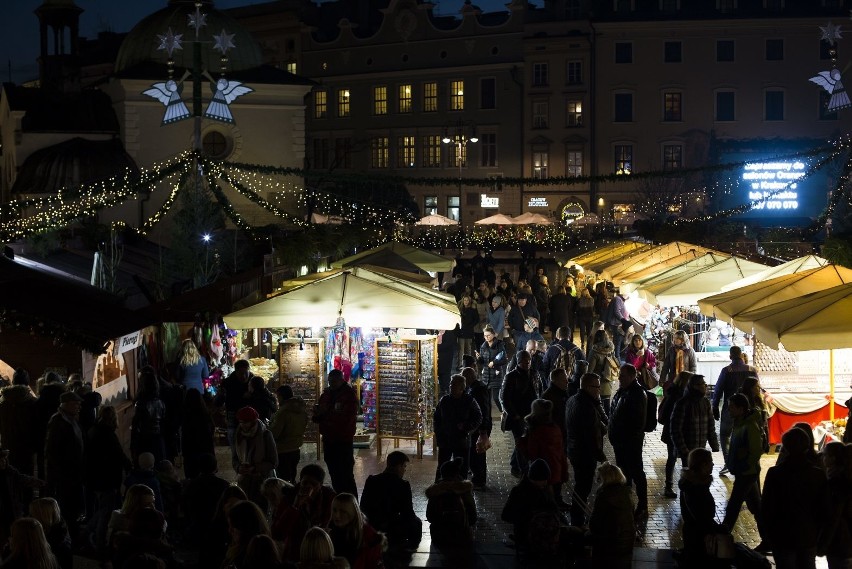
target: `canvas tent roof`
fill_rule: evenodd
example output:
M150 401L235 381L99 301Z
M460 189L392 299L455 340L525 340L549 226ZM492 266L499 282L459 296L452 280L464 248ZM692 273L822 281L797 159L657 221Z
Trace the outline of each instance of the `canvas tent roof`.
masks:
M677 256L692 250L702 253L716 252L697 245L675 241L643 251L605 267L601 272L602 279L614 281L624 274L637 271L654 265L666 259Z
M602 258L620 254L624 254L630 251L647 247L647 245L642 243L630 240L621 240L601 245L570 257L564 264L567 268L574 264L581 266L585 269L588 264Z
M694 250L690 250L682 254L663 260L653 265L634 272L624 273L615 281L624 289L627 285L629 291L638 288L638 284L629 289L629 285L634 282L655 277L667 270L692 261L704 255L704 254Z
M454 260L431 252L419 249L401 242L392 241L375 248L364 251L332 263L332 268L341 268L345 266L354 264L354 262L366 256L374 254L384 250L389 250L402 257L422 270L430 272L446 272L452 270L454 264Z
M852 269L830 264L826 266L788 275L781 276L698 300L699 308L703 314L726 320L734 320L735 325L744 330L748 330L752 327L751 322L739 317L744 313L806 294L815 292L843 284L852 282Z
M646 299L649 303L664 306L681 306L697 304L699 299L719 293L723 285L766 269L767 266L735 257L730 257L715 263L711 264L696 271L687 272L671 278L654 279L650 282L643 284L638 290L639 296Z
M407 281L361 267L352 267L328 272L311 281L258 304L225 316L228 326L240 329L266 327L333 326L341 315L349 325L367 327L394 327L440 329L452 329L461 321L454 297Z
M723 287L722 292L727 291L747 286L752 284L782 276L798 273L825 266L829 264L828 260L816 255L807 255L792 260L777 266L769 268L755 275L741 279Z

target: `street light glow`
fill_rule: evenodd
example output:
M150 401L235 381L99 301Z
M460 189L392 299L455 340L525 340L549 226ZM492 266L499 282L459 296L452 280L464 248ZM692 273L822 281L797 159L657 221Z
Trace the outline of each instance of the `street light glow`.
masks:
M211 240L211 236L208 232L208 234L204 234L202 237L202 240L206 243L210 241Z

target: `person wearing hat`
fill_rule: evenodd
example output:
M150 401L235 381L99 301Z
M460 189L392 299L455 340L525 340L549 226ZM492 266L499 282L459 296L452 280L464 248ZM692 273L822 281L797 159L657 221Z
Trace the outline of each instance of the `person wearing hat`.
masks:
M533 336L528 336L534 328L537 334L537 327L540 320L540 313L530 299L532 295L526 292L521 292L517 294L516 305L511 307L508 317L508 325L515 341L516 351L520 351L525 349L527 339ZM535 325L529 332L527 331L528 321L530 318L534 319Z
M45 470L48 494L57 500L64 518L72 525L84 512L84 479L85 471L83 435L78 420L83 400L80 396L73 392L68 391L61 394L59 407L48 423L45 444Z
M501 520L513 524L513 536L517 545L523 547L528 544L530 533L529 524L533 516L541 512L547 512L559 516L559 509L554 497L550 483L551 475L551 470L547 462L543 459L539 458L530 463L527 475L523 477L516 486L511 489L507 500L501 513Z
M547 464L551 473L548 481L552 488L554 497L558 505L567 509L567 505L562 498L561 493L562 484L568 480L568 464L561 430L555 423L552 416L553 404L549 399L537 399L532 403L531 412L523 419L526 425L525 452L528 460L533 461L543 459Z
M245 491L248 498L259 505L262 510L266 510L266 501L261 492L261 483L269 477L274 477L278 462L278 458L275 440L272 434L260 420L257 411L249 406L244 406L236 414L238 425L234 443L234 452L232 458L233 467L237 474L237 485Z
M427 504L426 517L430 524L430 533L433 543L440 546L469 543L473 536L472 527L477 519L477 511L472 491L473 487L471 482L463 479L462 459L458 457L442 464L439 470L440 480L425 490L425 494L428 500Z
M280 478L294 484L296 480L297 467L301 457L300 449L304 442L304 434L309 420L305 401L300 397L295 397L291 385L280 385L276 391L279 407L270 420L269 429L275 439L278 456L278 466L277 471Z

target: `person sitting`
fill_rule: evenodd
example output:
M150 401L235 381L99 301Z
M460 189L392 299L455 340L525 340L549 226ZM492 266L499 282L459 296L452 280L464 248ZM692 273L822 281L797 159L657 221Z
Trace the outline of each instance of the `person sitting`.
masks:
M235 503L228 511L227 516L231 540L222 565L223 568L235 567L239 569L243 569L249 543L255 536L262 535L269 536L270 530L262 511L256 503L247 500Z
M336 494L331 487L324 485L325 472L318 464L308 464L301 469L298 483L284 495L276 513L271 528L271 535L275 540L284 542L284 559L290 561L298 561L301 544L307 530L313 526L328 527L331 517L331 503Z
M275 514L282 501L284 492L288 492L292 490L293 486L280 478L267 478L261 485L261 494L267 503L266 519L272 524Z
M155 506L155 498L154 491L148 486L141 483L128 487L121 509L113 511L109 521L107 532L107 543L111 542L112 537L116 532L129 530L130 522L132 518L140 509L151 508Z
M337 494L332 503L332 510L331 521L328 532L331 538L336 552L346 558L352 569L371 569L382 566L382 555L387 545L385 535L376 531L365 519L358 506L357 497L347 493Z
M705 537L712 534L727 533L726 529L715 520L716 505L710 490L712 479L713 461L711 452L705 448L696 448L691 450L687 458L687 466L683 469L679 483L681 513L683 520L682 532L684 545L680 565L699 568L713 567L717 560L708 556L705 544Z
M138 462L139 468L132 470L130 474L125 478L124 487L128 489L135 485L145 485L153 491L155 499L154 505L158 511L163 512L164 508L160 483L154 470L155 464L155 457L153 453L145 452L138 455Z
M127 531L116 532L113 537L111 562L114 568L123 568L127 560L141 553L152 553L158 558L164 561L167 568L174 568L179 566L174 554L174 549L165 539L165 518L161 512L149 507L140 510L133 514Z
M39 498L32 501L29 506L29 515L41 523L47 541L61 569L71 569L73 565L72 543L67 523L61 516L58 502L52 498Z
M531 542L537 541L540 536L530 534L531 522L536 515L542 513L550 517L558 519L559 509L553 495L552 487L549 483L551 472L547 462L541 458L533 460L530 464L527 475L523 477L517 485L512 488L501 514L501 519L513 525L513 538L518 547L523 549L528 548Z
M270 536L263 534L258 534L249 541L244 560L243 565L241 569L284 569L285 565L282 559L280 548ZM293 567L288 564L287 567Z
M215 506L213 518L209 525L210 531L202 536L205 546L200 548L199 554L198 567L218 567L224 558L231 540L228 517L228 513L233 506L247 500L246 494L239 486L229 485L221 494Z
M404 477L410 458L402 451L392 451L387 457L385 470L381 473L368 476L362 493L360 507L372 526L386 535L391 549L416 549L422 537L422 520L414 513L412 493L410 484Z
M316 526L311 528L306 532L300 547L299 560L296 564L297 569L350 569L348 561L343 557L335 556L335 550L330 536L321 528Z
M598 468L597 474L600 484L589 523L589 533L592 545L592 565L597 569L618 569L631 568L634 543L636 530L630 488L626 484L626 478L619 467L604 461Z
M477 511L472 492L473 487L471 481L463 480L461 471L462 461L459 457L441 465L440 472L440 480L425 490L425 494L428 498L426 516L430 524L430 533L433 543L440 546L469 543L473 536L472 527L477 518Z

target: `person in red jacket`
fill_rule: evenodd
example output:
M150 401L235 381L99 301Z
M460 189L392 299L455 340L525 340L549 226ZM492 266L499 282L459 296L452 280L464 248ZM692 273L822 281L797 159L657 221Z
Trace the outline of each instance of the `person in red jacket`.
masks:
M550 476L548 481L552 488L556 502L559 506L564 508L568 507L562 498L561 493L562 484L568 480L567 458L561 430L552 417L553 402L545 399L536 399L532 405L531 413L524 418L527 426L526 443L525 448L527 459L531 462L537 459L543 459L548 465L550 469Z
M387 542L384 534L374 529L366 520L359 507L357 499L354 495L343 493L336 496L332 502L331 521L328 531L334 546L335 553L346 558L352 569L378 569L384 567L382 556L383 552L387 547Z
M357 489L354 477L354 465L353 446L358 402L353 388L344 381L343 372L334 368L328 375L328 387L323 392L315 408L312 420L318 424L322 439L324 456L332 486L337 493L349 493L357 497Z

